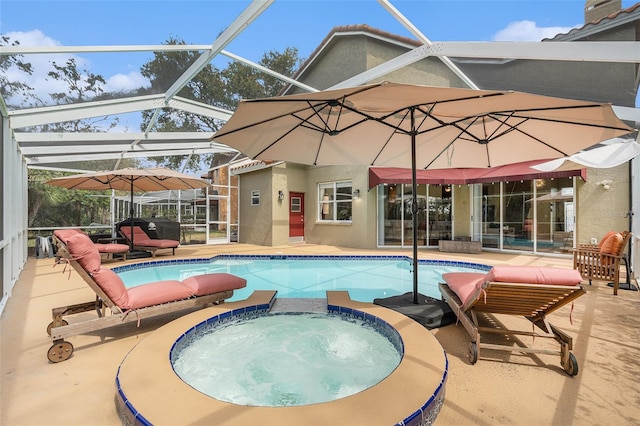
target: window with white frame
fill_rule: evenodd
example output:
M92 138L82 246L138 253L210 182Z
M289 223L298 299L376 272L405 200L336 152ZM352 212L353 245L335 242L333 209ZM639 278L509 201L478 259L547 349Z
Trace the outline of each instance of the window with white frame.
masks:
M352 218L352 181L338 181L318 184L318 209L317 216L319 222L351 222Z
M251 193L251 206L256 206L260 205L260 190L252 190Z

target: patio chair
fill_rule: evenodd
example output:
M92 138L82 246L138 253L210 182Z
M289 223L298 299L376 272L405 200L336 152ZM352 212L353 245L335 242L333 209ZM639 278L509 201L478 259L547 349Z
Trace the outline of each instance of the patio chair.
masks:
M144 319L184 310L202 308L208 305L221 303L233 296L234 290L246 287L246 279L231 274L223 273L204 274L190 277L182 281L170 280L149 283L127 289L118 275L110 269L102 267L98 250L85 233L77 233L70 236L66 232L55 231L53 239L58 248L57 263L68 262L96 294L95 300L83 303L52 308L53 321L47 326L47 331L54 343L46 354L50 362L59 362L67 360L73 353L73 345L63 339L73 336L92 332L134 321L139 322ZM70 323L62 317L96 310L97 318L88 319L84 316L77 318L78 322ZM107 315L106 308L110 309L111 315Z
M130 247L127 245L114 242L110 243L100 243L94 242L94 245L102 257L103 254L105 259L115 259L113 255L118 254L122 256L123 261L126 261L126 256L129 251ZM63 237L66 239L70 237L79 233L86 235L86 233L79 229L63 229L56 231L58 235Z
M155 257L157 250L164 249L171 249L174 256L175 254L175 249L179 246L180 242L176 240L164 239L151 239L140 226L133 226L133 250L146 251L151 253L152 257ZM122 226L119 231L130 245L132 240L131 226Z
M578 363L572 352L572 337L547 321L548 315L586 293L581 285L582 278L578 272L572 269L517 266L496 266L486 274L478 273L443 273L443 282L438 285L443 298L450 306L471 338L468 349L468 356L471 364L475 364L480 356L482 349L516 352L560 355L560 364L568 375L575 376L578 372ZM484 343L480 338L487 333L499 334L505 336L529 336L552 339L560 344L559 350L502 344L494 344ZM478 314L523 316L534 324L531 331L510 329L499 325L497 321L489 319L493 323L491 327L479 326Z
M573 250L573 267L580 272L583 278L588 278L590 286L593 280L610 281L613 288L613 294L617 296L620 285L620 261L627 263L627 259L624 253L626 247L631 237L631 233L627 231L619 232L609 231L597 245L586 244L580 245ZM628 270L627 272L627 278L629 278Z

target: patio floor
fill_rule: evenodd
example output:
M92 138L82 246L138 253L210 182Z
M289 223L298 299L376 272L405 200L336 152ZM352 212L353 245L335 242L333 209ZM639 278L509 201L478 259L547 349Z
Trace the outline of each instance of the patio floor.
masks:
M449 374L445 404L437 420L436 425L529 425L628 425L640 423L640 293L621 290L616 297L605 283L594 282L592 287L585 281L587 294L576 301L573 308L565 307L550 316L550 322L574 336L574 351L580 370L576 377L568 377L560 367L558 356L484 351L476 365L470 365L466 356L468 338L462 326L454 324L431 331L448 354ZM135 323L68 339L76 348L72 358L62 363L50 364L45 355L51 343L45 329L51 320L51 308L91 300L95 295L76 273L62 274L63 265L53 266L53 259L30 258L17 283L0 319L0 360L2 371L0 391L0 425L120 425L114 402L116 369L128 352L147 335L176 316L142 321L138 329ZM158 259L208 257L223 253L246 254L395 254L410 255L410 251L371 251L305 244L271 247L232 244L213 246L184 246L178 249L175 256L158 255ZM570 259L540 257L531 255L486 253L461 255L421 249L420 258L452 259L496 265L503 264L571 267ZM493 320L509 325L529 322L523 319L497 316ZM109 262L104 265L119 266L123 262ZM530 337L521 337L522 342L531 344ZM92 313L79 314L92 318Z

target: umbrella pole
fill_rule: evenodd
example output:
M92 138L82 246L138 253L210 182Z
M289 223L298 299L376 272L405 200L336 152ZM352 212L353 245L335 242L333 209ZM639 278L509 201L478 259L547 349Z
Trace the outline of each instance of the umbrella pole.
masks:
M413 270L413 303L418 305L418 243L417 239L418 233L418 214L417 191L416 151L416 139L414 109L411 109L411 125L412 129L411 136L411 148L412 170L412 222Z
M133 177L131 177L130 186L130 221L130 233L131 237L130 244L130 251L133 252L134 248L134 225L133 221L134 213L134 200L133 189L134 191Z

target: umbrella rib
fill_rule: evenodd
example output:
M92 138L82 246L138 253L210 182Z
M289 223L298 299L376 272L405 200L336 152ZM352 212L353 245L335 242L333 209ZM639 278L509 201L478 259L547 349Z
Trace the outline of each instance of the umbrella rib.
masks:
M534 117L522 116L517 113L520 113L530 111L537 111L535 110L516 110L510 114L510 116L523 119L536 121L557 123L564 124L581 125L579 126L592 127L613 130L628 130L627 128L615 126L611 126L599 124L587 123L577 121L567 120L563 120L550 118ZM501 116L506 114L506 110L505 112L492 112L491 115ZM569 106L564 108L557 108L560 109L569 109ZM552 108L548 108L549 111L553 110ZM536 109L539 110L546 110L544 109Z
M537 137L522 130L519 126L531 120L536 120L535 118L527 117L522 117L514 114L510 114L501 120L497 118L494 118L502 124L503 125L509 128L497 135L495 131L490 137L487 138L487 143L499 138L512 131L516 131L534 140L547 147L564 156L568 156L569 154L551 145ZM505 122L510 118L518 118L522 120L515 125ZM563 123L567 123L566 121L558 120L549 120L543 119L543 121L549 121ZM493 114L488 114L489 117L493 118ZM580 124L578 123L570 123L573 124ZM497 115L501 117L501 114Z
M294 126L286 132L274 140L264 148L252 157L257 158L260 156L281 140L294 131L299 127L303 126L303 122L300 122Z
M213 138L215 139L235 133L254 127L277 120L278 119L283 118L289 116L294 116L298 118L295 114L308 110L310 108L306 107L292 112L288 112L256 122L254 122L238 128L230 130L226 132L216 133ZM255 102L253 101L245 101L248 102Z
M444 148L423 168L428 169L433 163L451 147L452 147L455 141L460 139L461 134L468 134L472 137L474 136L468 133L466 129L464 129L456 123L454 126L452 123L452 126L460 131ZM476 120L472 120L467 127L467 128L473 124ZM474 137L474 141L478 142L477 141ZM449 162L451 161L449 157ZM426 131L422 133L426 133ZM431 131L432 129L428 130Z
M386 117L379 120L373 119L378 121L382 124L386 125L392 128L393 132L389 136L388 138L382 146L378 151L370 165L374 165L377 160L382 153L390 142L392 137L400 130L399 125L395 126L391 125L385 121ZM400 121L400 123L404 122L407 116L410 112L410 110L406 109L404 116ZM399 109L396 113L400 111Z

